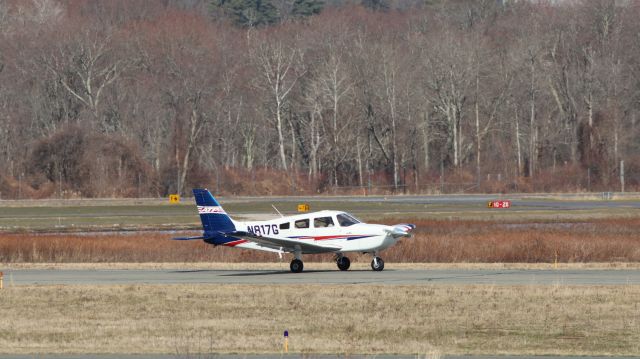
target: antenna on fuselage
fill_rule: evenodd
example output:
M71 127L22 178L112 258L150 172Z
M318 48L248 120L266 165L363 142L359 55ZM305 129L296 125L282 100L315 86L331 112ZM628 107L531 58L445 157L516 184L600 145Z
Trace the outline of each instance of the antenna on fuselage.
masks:
M284 217L284 215L275 207L276 206L272 204L272 208L282 217Z

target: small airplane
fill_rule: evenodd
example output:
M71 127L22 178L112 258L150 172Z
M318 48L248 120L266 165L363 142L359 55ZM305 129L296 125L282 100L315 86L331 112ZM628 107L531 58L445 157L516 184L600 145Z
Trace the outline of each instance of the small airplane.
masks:
M210 244L273 252L280 254L293 252L294 258L290 264L290 272L299 273L303 270L302 254L334 253L338 268L343 271L349 270L351 260L343 254L350 252L370 253L373 257L370 267L375 271L383 271L385 262L378 256L378 252L394 245L401 237L410 237L410 231L416 227L412 224L399 224L392 226L363 223L346 212L325 210L317 212L284 217L266 221L246 222L237 222L230 217L207 189L192 189L204 231L202 236L173 238L177 240L196 240L201 239Z

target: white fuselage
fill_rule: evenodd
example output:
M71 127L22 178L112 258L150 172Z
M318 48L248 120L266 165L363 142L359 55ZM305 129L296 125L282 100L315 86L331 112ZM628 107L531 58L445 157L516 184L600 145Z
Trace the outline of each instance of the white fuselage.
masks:
M271 220L250 222L242 222L234 221L236 230L249 232L261 236L285 239L311 243L317 246L326 246L329 252L335 252L334 248L339 246L339 252L376 252L387 248L397 242L399 238L391 235L393 227L384 225L361 223L346 213L338 211L322 211L305 214L276 218ZM267 248L250 241L240 240L226 244L235 247L275 252L282 252L276 249ZM317 251L309 252L302 250L302 253L321 253Z

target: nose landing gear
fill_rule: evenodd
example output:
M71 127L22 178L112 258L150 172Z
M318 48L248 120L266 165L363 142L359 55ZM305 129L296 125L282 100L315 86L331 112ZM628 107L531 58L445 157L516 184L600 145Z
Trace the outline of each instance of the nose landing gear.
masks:
M384 268L384 261L379 257L375 254L374 255L373 259L371 263L371 268L375 271L382 271Z

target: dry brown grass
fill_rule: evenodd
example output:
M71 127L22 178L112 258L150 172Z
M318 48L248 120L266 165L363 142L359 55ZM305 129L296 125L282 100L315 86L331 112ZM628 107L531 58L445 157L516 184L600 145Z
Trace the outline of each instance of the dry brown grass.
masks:
M640 262L640 218L619 219L593 220L586 222L545 222L539 223L519 222L451 221L419 221L414 241L410 243L406 241L387 251L387 256L396 257L399 261L416 262L433 262L534 263L558 261L568 263L603 262Z
M138 262L82 263L4 263L0 264L1 270L37 269L60 270L113 270L118 269L122 270L147 269L172 270L272 270L289 271L289 262L286 258L281 261L273 262L236 262L232 263L226 262ZM612 262L602 263L598 262L584 263L462 263L394 263L386 263L386 268L392 270L426 270L449 269L478 270L498 270L502 269L521 270L546 270L550 269L559 270L619 270L640 269L640 262ZM332 262L305 262L305 270L336 270L336 265ZM350 270L370 270L370 262L362 262L352 263Z
M621 219L591 220L587 222L499 222L452 220L415 220L418 227L413 238L404 240L381 254L387 262L428 263L551 263L557 260L562 263L577 263L640 262L640 218L627 218ZM0 234L0 263L66 263L73 262L96 263L127 262L223 262L228 263L277 261L277 255L220 246L216 247L197 241L173 241L168 238L180 235L154 232L134 232L123 234ZM331 262L332 255L305 256L306 261ZM353 261L368 263L370 259L369 255L349 254ZM390 219L387 223L398 223L402 220Z
M286 328L291 334L290 347L293 352L366 353L520 354L587 355L627 355L640 353L640 286L591 287L541 286L348 286L280 285L258 286L228 285L182 285L160 286L121 285L117 286L83 286L11 287L0 292L0 353L173 353L178 354L202 352L279 352L282 333Z

